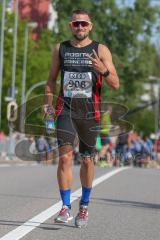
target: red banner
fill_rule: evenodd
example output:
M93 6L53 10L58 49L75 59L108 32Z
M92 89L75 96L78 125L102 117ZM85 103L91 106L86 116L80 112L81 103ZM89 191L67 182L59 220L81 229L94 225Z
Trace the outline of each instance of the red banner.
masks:
M16 2L19 1L18 4L19 13L22 20L25 19L27 19L32 22L37 22L38 26L34 31L32 36L35 40L38 39L40 31L45 27L46 27L49 19L49 5L51 4L51 0L13 0L13 7L15 10L16 6Z

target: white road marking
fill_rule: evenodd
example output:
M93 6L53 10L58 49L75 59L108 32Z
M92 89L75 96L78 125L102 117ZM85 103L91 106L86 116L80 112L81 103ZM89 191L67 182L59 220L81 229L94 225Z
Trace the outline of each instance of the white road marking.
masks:
M62 206L62 202L60 200L59 202L53 205L44 211L34 217L30 219L22 225L13 230L2 237L0 240L19 240L33 230L42 223L44 222L54 215L60 210ZM113 176L118 173L131 167L120 167L122 168L117 169L105 174L98 178L94 180L93 184L93 188L94 187ZM72 202L76 200L80 197L81 197L81 188L80 188L71 194L71 202Z

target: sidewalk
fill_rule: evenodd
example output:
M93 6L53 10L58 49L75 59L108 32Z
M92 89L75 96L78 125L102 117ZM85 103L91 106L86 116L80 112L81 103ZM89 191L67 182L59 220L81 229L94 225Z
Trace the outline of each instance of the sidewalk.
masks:
M8 164L6 165L10 164L8 165L30 165L37 164L37 162L35 161L25 161L20 159L16 157L14 157L11 159L10 160L7 156L5 157L0 156L0 165Z

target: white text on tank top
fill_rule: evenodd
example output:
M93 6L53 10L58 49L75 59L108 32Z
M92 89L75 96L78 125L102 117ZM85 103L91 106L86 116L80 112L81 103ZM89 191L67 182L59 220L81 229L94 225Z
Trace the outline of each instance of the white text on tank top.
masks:
M65 71L64 74L63 89L64 97L77 98L82 98L82 97L86 98L90 98L92 95L92 73L90 72L79 72ZM90 66L92 65L92 61L87 57L87 53L79 53L73 52L75 53L65 52L64 59L64 66L76 66L83 67Z

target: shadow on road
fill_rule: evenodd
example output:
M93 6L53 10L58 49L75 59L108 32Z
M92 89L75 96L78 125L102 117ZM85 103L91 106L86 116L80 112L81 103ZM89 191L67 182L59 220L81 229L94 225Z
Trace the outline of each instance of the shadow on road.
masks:
M95 204L104 204L118 206L125 207L129 207L142 208L153 209L160 210L160 204L156 204L143 202L132 201L124 200L111 199L97 198L91 198L91 199L90 203L91 202Z
M45 230L59 230L63 228L64 227L76 228L74 227L76 226L67 224L55 223L53 221L53 224L47 223L41 223L40 226L36 226L36 228L39 228ZM27 221L21 221L5 220L0 220L0 226L14 226L18 227L24 224ZM37 222L30 222L30 225L29 223L24 225L27 227L29 226L33 227L34 225L32 224L40 224Z
M38 196L28 195L13 194L0 193L0 197L9 197L22 198L37 199L43 199L41 200L46 199L52 199L59 200L58 196L57 198L49 197Z

